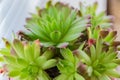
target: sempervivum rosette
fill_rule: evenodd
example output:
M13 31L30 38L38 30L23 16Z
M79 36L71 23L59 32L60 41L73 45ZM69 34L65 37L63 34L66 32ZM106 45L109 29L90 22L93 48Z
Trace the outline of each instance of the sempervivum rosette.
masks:
M81 65L85 67L83 67L79 66L80 70L79 71L85 78L85 80L111 80L111 78L120 78L120 73L116 71L116 69L119 64L119 58L117 56L117 51L114 46L107 46L107 48L105 44L104 46L104 41L99 37L96 41L96 42L90 45L88 46L90 47L83 48L83 51L80 47L79 49L75 51L77 55L79 55L80 60L81 58L81 63L82 63ZM81 68L83 68L84 71L83 72Z
M80 6L80 16L84 16L89 15L91 16L91 25L92 29L93 29L99 25L101 28L109 28L107 27L113 26L112 20L113 22L114 17L110 15L106 15L106 12L104 11L98 12L100 13L97 12L98 8L98 4L96 1L95 3L89 6L86 6L81 3Z
M11 43L10 44L7 40L5 43L6 43L6 48L1 49L0 52L3 56L4 57L0 57L4 60L3 61L5 64L4 69L5 67L6 71L5 73L8 73L8 76L12 78L17 78L14 80L18 79L16 80L51 80L51 79L45 70L46 70L52 67L56 66L57 60L52 58L54 55L51 49L49 49L42 53L42 51L40 49L40 44L39 40L37 40L32 43L26 42L22 42L16 39L13 39L15 40Z
M46 8L42 9L38 9L38 14L33 14L31 18L27 21L26 29L28 29L28 32L23 33L24 37L25 38L29 40L33 40L38 39L42 42L40 43L47 47L52 46L62 47L68 44L72 41L78 38L81 34L81 32L85 30L88 22L90 21L84 17L80 17L76 14L79 14L77 13L78 11L60 3L56 3L55 5L52 5L51 2L48 2L48 4Z

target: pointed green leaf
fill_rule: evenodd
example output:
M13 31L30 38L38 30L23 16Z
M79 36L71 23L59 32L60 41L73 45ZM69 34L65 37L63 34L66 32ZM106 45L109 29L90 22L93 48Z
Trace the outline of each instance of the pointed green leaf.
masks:
M60 51L62 56L67 60L73 62L74 64L74 57L72 52L68 49L61 49Z
M45 51L42 55L43 56L47 59L51 59L54 55L53 51L51 50L53 49L49 49Z
M45 69L43 70L51 68L55 66L56 66L57 62L57 60L55 59L51 59L47 61L43 64L42 68Z
M2 48L1 50L0 48L0 54L4 55L5 56L9 56L10 54L10 50L6 48Z
M100 76L102 75L97 71L95 69L93 72L95 76L99 77Z
M79 53L82 59L84 59L86 64L91 64L91 59L90 58L84 51L80 50L79 49Z
M104 75L100 77L99 76L99 80L111 80L108 76Z
M17 54L20 58L24 58L24 49L23 45L19 40L15 39L14 39L13 43L13 47L15 50Z
M93 70L93 69L90 65L87 70L88 74L88 76L92 76Z
M58 76L54 79L57 80L66 80L67 76L64 74L62 74Z
M39 57L40 55L40 42L41 41L37 40L32 44L34 44L33 48L34 46L34 57L35 59Z
M94 46L95 45L91 45L90 50L91 55L91 59L94 61L96 58L96 54L97 56L96 51L96 50Z
M5 56L5 61L9 64L15 64L16 62L16 58L12 56Z
M42 56L38 57L35 61L41 68L46 61L47 61L46 57Z
M106 74L112 77L119 78L120 78L120 73L114 70L109 70L105 72Z
M19 76L20 72L18 69L18 71L16 70L14 71L10 71L8 75L11 77L15 77Z
M19 65L20 66L24 67L28 66L28 64L25 60L21 58L17 58L17 62Z
M27 61L33 61L34 57L34 51L30 44L28 43L24 46L24 50L25 58Z
M75 74L75 80L85 80L84 77L83 78L80 74L76 73Z

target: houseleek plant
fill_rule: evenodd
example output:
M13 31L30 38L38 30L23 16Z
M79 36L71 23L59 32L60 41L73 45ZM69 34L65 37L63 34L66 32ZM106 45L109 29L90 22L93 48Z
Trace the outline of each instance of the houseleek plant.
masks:
M83 50L79 49L78 48L78 52L82 62L83 62L86 67L86 71L87 75L86 76L86 80L112 80L109 78L115 77L120 78L120 74L114 69L119 65L116 61L117 61L117 52L116 52L114 47L106 47L106 45L103 45L103 40L99 38L100 39L97 39L96 43L89 46L88 49ZM108 49L105 49L106 48Z
M71 51L68 49L61 49L61 51L60 51L62 55L64 58L65 59L60 60L57 66L60 71L61 74L57 77L56 78L55 80L86 80L78 73L77 68L79 63L79 59L75 56L73 55L72 51Z
M50 80L50 78L46 72L45 71L45 70L50 68L56 66L57 61L56 59L52 59L53 55L54 57L52 50L49 49L42 53L41 54L40 48L40 44L39 40L34 41L33 43L25 42L22 43L22 42L16 39L10 44L9 42L6 42L7 47L1 50L0 52L2 53L4 62L5 62L5 66L6 70L7 71L9 76L12 77L16 77L20 80Z
M116 71L116 69L120 64L120 60L117 55L118 55L119 46L120 42L119 41L115 41L117 33L116 31L110 30L109 29L112 24L111 20L114 18L110 16L106 16L105 12L102 12L98 14L96 13L98 5L95 2L93 5L86 7L81 4L80 6L80 10L75 9L67 5L60 3L59 2L53 5L51 1L49 1L44 9L37 8L37 14L33 14L32 13L31 18L27 18L27 23L25 26L26 31L21 31L17 34L20 35L12 41L9 41L5 39L3 39L5 43L6 47L1 49L0 48L0 52L2 56L0 56L0 61L5 63L2 69L0 69L0 73L3 73L7 75L11 78L14 78L14 80L112 80L116 78L120 78L120 73Z
M114 17L110 15L108 16L106 16L106 12L104 11L98 12L100 13L97 12L98 8L98 4L96 1L95 3L89 6L85 6L82 4L80 4L80 16L83 16L90 15L91 21L91 25L93 29L99 25L100 27L104 28L108 28L113 25L112 20L113 22Z
M51 3L52 2L48 2L48 4L46 5L50 7L45 7L47 8L40 10L39 8L38 11L40 13L36 14L33 14L31 19L28 20L26 26L26 27L29 31L27 34L26 31L24 35L30 39L28 40L31 40L40 39L41 43L42 45L43 43L43 46L47 47L51 46L62 47L60 46L69 44L69 42L74 40L78 38L81 34L82 31L86 29L87 23L90 21L88 20L83 17L78 17L77 14L78 12L75 10L70 8L66 5L63 6L62 4L58 3L57 4L53 6Z

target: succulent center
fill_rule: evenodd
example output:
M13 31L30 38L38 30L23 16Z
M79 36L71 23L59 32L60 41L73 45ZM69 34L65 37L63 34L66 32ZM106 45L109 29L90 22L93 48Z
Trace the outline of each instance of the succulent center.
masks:
M38 76L39 72L39 66L33 65L29 65L28 67L23 69L23 71L27 72L27 74L33 76L33 77Z

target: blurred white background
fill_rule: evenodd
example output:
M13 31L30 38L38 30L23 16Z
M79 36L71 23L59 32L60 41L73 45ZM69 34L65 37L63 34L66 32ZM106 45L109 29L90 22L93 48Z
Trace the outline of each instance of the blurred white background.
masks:
M1 38L4 37L8 39L12 39L12 32L16 32L15 33L20 30L24 29L24 27L23 27L25 24L25 19L30 16L29 13L36 13L36 9L35 11L36 6L40 6L41 8L45 6L45 3L49 0L0 0L0 47L3 47L3 44ZM106 0L53 0L53 1L57 2L55 1L59 1L65 3L66 3L76 8L79 8L79 3L80 1L84 3L85 5L89 5L96 1L100 4L99 5L98 12L103 11L107 10L106 9ZM3 75L0 75L0 80L8 80L7 77L3 77Z

